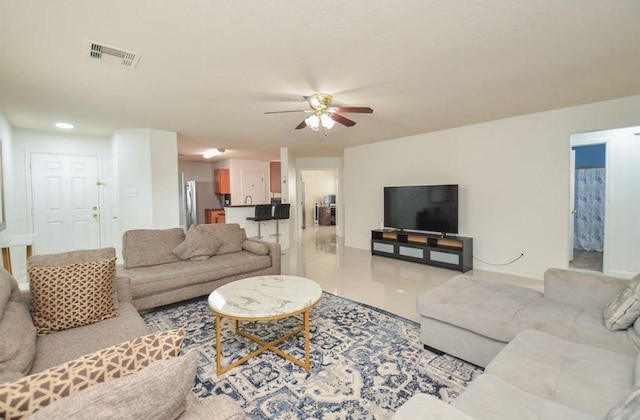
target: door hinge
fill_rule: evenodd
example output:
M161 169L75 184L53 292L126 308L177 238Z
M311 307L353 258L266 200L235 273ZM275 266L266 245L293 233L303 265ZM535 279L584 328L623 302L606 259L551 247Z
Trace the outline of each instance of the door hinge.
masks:
M106 183L99 181L97 181L96 184L97 186L101 186L106 185Z

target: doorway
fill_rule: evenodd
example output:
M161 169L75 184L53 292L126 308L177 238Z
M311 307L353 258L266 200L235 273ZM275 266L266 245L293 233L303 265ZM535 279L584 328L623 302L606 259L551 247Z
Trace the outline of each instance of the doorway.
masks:
M336 226L336 210L337 184L337 170L333 169L300 170L300 211L302 223L300 224L302 229L309 227L324 226Z
M640 167L637 163L640 159L640 126L572 134L570 138L570 150L574 147L582 146L605 145L604 168L604 225L602 263L602 272L608 275L629 278L640 272L640 260L637 255L637 239L640 235L640 224L637 216L640 212L640 194L637 194L640 175ZM570 213L575 210L575 200L572 194L569 203L570 219L569 227L573 223L576 216ZM573 268L574 264L568 263L569 267Z
M570 267L602 272L603 268L605 233L605 226L607 194L606 184L607 176L606 157L607 143L572 146L572 182L573 200L572 221L573 233L570 238L572 259L570 257Z

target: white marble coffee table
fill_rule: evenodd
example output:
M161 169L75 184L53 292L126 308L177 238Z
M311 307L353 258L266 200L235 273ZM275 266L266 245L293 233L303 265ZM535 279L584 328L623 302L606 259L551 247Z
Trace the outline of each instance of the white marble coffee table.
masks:
M321 287L315 282L307 278L283 275L268 275L238 280L221 286L209 295L208 302L210 307L216 318L216 336L217 374L220 375L267 350L272 351L306 370L310 370L310 347L309 312L320 300L322 293ZM235 320L235 327L236 333L259 344L262 347L223 368L221 361L221 322L223 317ZM275 340L268 343L240 329L239 321L269 321L294 316L303 313L303 325L295 330ZM304 332L305 338L305 360L299 360L277 348L277 345L300 332Z

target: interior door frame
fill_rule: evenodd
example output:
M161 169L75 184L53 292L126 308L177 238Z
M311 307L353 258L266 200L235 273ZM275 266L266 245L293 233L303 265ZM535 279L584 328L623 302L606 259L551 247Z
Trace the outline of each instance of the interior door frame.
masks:
M101 155L81 154L53 153L30 150L25 150L26 186L27 221L27 229L28 233L34 233L33 212L33 192L31 160L31 156L35 153L40 154L53 155L68 156L89 157L97 159L97 180L103 179L103 161ZM101 248L105 246L106 217L105 206L105 188L98 188L99 224L99 240ZM103 180L98 182L102 182L101 186L105 186Z
M610 214L610 201L609 197L611 185L610 184L611 159L610 149L612 138L608 130L589 133L579 133L570 135L570 152L572 152L574 147L605 144L605 199L604 222L603 257L603 263L602 272L606 274L610 271L610 267L608 247L608 238L610 230L610 224L608 215ZM573 210L575 201L575 188L569 198L569 208ZM569 170L575 170L575 161L573 167ZM572 237L569 242L572 243ZM570 216L573 216L570 211Z

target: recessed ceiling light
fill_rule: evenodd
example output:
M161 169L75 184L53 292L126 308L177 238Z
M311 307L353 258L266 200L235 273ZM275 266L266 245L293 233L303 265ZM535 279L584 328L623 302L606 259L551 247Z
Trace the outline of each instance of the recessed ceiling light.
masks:
M74 125L69 123L62 122L58 122L54 125L58 128L63 129L67 129L67 130L75 128L74 127Z

